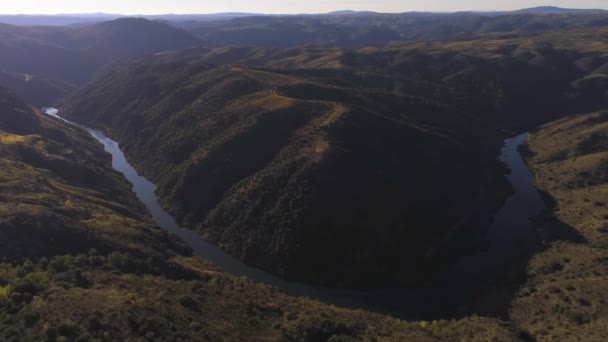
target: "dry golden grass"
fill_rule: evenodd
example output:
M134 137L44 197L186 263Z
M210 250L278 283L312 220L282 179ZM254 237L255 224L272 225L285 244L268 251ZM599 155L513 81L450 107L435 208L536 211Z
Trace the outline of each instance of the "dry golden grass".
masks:
M0 132L0 144L10 145L27 142L29 140L35 137L31 136L27 136L11 134L3 132Z
M333 124L337 122L343 115L347 113L347 109L344 105L336 103L334 106L333 110L325 117L325 119L321 125L323 127L329 127Z
M529 140L529 144L534 154L529 160L531 167L537 178L537 184L540 189L550 194L557 202L555 212L558 219L579 231L590 243L604 245L608 242L608 238L603 231L608 217L608 180L605 168L608 163L608 150L604 150L603 137L608 131L608 123L605 119L606 113L595 113L561 120L543 127L538 133L532 135Z
M267 96L260 96L255 98L251 101L251 105L258 107L263 110L268 111L272 111L281 110L289 107L294 104L294 100L286 97L280 96L276 94L270 94Z

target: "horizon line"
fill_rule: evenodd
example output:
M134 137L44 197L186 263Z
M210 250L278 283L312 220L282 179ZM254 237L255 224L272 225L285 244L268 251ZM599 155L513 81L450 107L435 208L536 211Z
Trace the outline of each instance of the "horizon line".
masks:
M284 15L314 15L329 14L337 12L369 13L386 14L421 13L464 13L468 12L477 13L489 13L512 12L529 9L544 8L554 8L567 10L608 11L608 8L580 8L570 7L566 8L562 7L547 5L549 6L538 6L534 7L504 10L476 10L472 9L468 10L420 10L383 12L368 10L350 10L348 9L325 12L273 13L253 12L232 11L201 13L119 13L97 12L60 13L0 13L1 16L71 16L75 17L82 16L168 16L197 16L231 14L258 15L275 15L279 16Z

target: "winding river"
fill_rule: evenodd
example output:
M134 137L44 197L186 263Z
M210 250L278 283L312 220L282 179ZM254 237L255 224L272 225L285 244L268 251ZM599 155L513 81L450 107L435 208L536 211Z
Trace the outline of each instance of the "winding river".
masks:
M227 272L237 276L245 276L256 282L267 284L281 289L289 295L308 297L339 306L364 309L393 315L401 318L424 319L437 319L450 317L464 301L498 276L513 253L509 253L527 234L531 218L544 209L545 205L534 184L534 178L518 151L518 147L524 142L528 135L523 134L505 141L500 158L512 170L508 177L515 191L497 214L487 236L490 245L485 251L460 258L433 286L419 289L387 288L379 290L366 290L362 291L334 289L302 283L287 281L259 269L249 266L227 254L217 247L205 241L196 231L181 227L160 205L155 193L155 186L132 167L119 147L118 143L107 137L101 131L85 127L61 118L56 108L44 108L46 113L68 123L85 129L102 144L105 150L112 155L112 167L123 174L133 185L133 191L144 204L158 225L178 236L192 248L194 254L214 262Z

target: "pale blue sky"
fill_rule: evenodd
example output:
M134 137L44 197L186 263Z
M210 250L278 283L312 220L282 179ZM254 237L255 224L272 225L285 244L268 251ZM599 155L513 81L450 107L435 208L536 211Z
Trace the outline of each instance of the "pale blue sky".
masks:
M202 13L233 12L282 13L319 13L345 9L360 10L370 10L382 12L433 11L490 10L508 10L547 5L574 8L597 8L608 9L608 0L215 0L211 1L201 0L120 0L91 1L87 0L0 0L0 13L9 14L25 13L30 14L83 13L101 12L131 14Z

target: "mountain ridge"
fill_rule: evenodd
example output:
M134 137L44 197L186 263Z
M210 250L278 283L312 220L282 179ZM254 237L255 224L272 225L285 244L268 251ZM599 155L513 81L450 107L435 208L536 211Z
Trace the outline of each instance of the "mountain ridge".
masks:
M553 6L539 6L537 7L527 8L514 11L512 12L519 13L530 13L553 14L603 14L608 12L608 10L604 9L585 9L569 8L565 8Z
M41 106L49 106L87 82L95 72L106 65L141 54L188 47L198 44L199 40L186 31L162 23L133 18L123 18L112 21L108 21L77 28L60 26L48 27L24 27L4 24L0 25L0 48L3 52L0 56L0 85L13 89L30 104Z
M99 13L61 14L0 14L0 22L17 25L55 25L59 26L79 24L119 19L119 18L134 17L143 18L151 20L182 21L204 21L227 20L243 17L264 16L286 17L293 16L353 15L377 13L378 14L390 14L366 10L336 10L325 13L302 13L280 14L255 13L247 12L223 12L203 14L173 14L169 13L165 14L121 14ZM541 14L600 14L608 12L608 9L565 8L553 6L539 6L509 11L481 11L467 10L439 12L440 11L417 11L395 12L391 14L436 13L443 13L450 14L467 12L493 15L498 14L534 13Z

